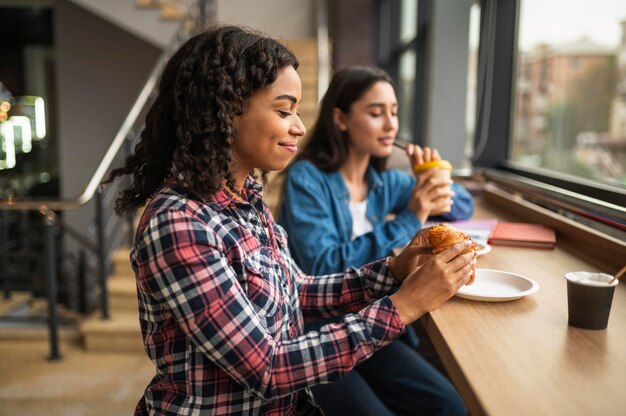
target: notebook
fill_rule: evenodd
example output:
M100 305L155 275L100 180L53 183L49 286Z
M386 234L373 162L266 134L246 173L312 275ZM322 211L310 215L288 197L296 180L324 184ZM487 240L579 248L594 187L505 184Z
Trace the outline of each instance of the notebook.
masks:
M556 245L556 235L555 230L545 225L530 223L498 222L495 227L489 239L489 243L493 245L502 245L551 249Z

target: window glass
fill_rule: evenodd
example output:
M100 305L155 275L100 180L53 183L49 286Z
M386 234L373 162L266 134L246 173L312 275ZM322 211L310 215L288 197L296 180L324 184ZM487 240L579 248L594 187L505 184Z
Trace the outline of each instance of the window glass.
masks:
M468 41L468 59L467 82L466 109L466 116L465 123L467 136L465 153L471 156L473 144L472 138L474 137L475 131L476 109L477 97L478 52L480 33L480 17L481 9L479 4L476 2L470 6L470 15Z
M520 6L516 82L514 105L511 159L526 166L539 167L615 185L626 187L626 3L622 0L599 0L592 2L585 0L522 0Z
M411 41L416 36L417 32L417 0L402 0L401 4L400 17L401 21L400 24L400 41L403 43L407 43Z
M414 50L410 49L401 55L399 63L399 78L397 88L398 93L399 113L400 130L398 135L401 140L407 142L411 142L413 117L415 100L415 80L416 54Z
M378 61L388 61L390 58L390 49L391 41L390 37L391 31L391 3L388 1L381 1L379 4L377 16L378 16Z

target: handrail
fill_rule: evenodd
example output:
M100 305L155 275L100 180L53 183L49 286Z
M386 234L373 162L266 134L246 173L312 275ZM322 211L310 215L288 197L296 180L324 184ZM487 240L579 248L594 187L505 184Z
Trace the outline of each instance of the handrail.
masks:
M181 23L180 28L173 39L172 44L161 53L159 58L149 77L115 137L87 185L81 194L73 198L36 199L32 198L23 198L17 199L10 197L6 200L0 200L0 209L17 210L40 210L45 207L55 210L67 210L79 208L92 200L97 190L127 137L154 89L161 72L172 52L173 48L185 26L189 18L184 18Z
M199 30L215 16L215 2L211 0L196 0L196 5L189 8L187 16L183 19L169 47L160 54L148 78L114 138L81 194L74 198L10 198L0 202L0 214L8 215L7 210L22 211L37 211L42 216L45 233L45 257L42 264L46 275L48 304L48 320L50 347L50 359L56 360L60 359L58 336L58 318L56 312L58 300L58 266L65 257L57 254L70 251L56 246L56 236L57 230L81 244L81 256L84 252L82 248L87 248L97 259L96 272L101 318L105 320L110 318L107 284L109 269L108 257L110 252L107 242L108 235L105 222L105 205L110 208L110 201L105 201L105 194L101 184L107 173L119 157L126 154L122 148L136 139L135 128L139 131L143 122L141 115L149 104L161 73L167 61L180 42ZM95 241L81 233L64 221L56 211L77 209L94 199L95 215L93 222L95 229ZM79 277L78 290L85 296L85 284L84 272L78 270ZM128 243L132 244L133 217L129 215L125 217L129 223L128 232L129 236ZM2 278L6 273L0 273L0 281L7 283L8 279ZM120 227L115 229L117 233L112 241L119 236ZM0 240L6 240L5 235L0 235ZM8 227L3 227L3 233L8 231ZM81 259L79 263L84 266L85 262ZM7 285L6 291L10 290Z
M60 198L52 199L15 200L12 196L5 201L0 201L0 208L12 210L39 210L43 206L48 207L50 209L62 210L75 209L87 203L93 198L96 191L132 128L135 122L153 90L161 70L167 59L170 51L166 50L160 57L148 80L141 91L138 97L125 119L122 125L87 185L81 195L73 198L65 199Z
M41 206L38 212L52 224L64 231L75 240L83 246L87 248L92 252L96 252L98 248L92 241L85 237L79 232L73 228L59 217L54 211L46 206Z

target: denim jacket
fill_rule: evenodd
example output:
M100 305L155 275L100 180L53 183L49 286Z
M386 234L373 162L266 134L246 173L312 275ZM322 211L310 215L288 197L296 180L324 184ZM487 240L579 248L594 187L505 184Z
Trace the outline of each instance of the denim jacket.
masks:
M415 176L391 168L378 173L371 165L365 175L369 186L366 216L373 226L373 230L352 240L352 218L349 208L349 192L340 172L324 172L307 160L295 162L290 168L286 178L283 198L278 221L286 230L289 236L289 248L298 265L307 273L316 275L343 271L350 267L359 267L371 261L389 255L394 248L405 246L422 226L415 214L407 205L416 181ZM452 184L455 194L451 212L442 216L428 218L436 220L462 220L471 218L474 207L472 197L462 185ZM394 214L394 218L387 221L389 214Z

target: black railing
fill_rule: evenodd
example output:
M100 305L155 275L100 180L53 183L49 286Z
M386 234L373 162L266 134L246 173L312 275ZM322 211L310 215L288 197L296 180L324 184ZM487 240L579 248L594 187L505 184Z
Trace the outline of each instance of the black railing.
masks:
M119 218L114 214L114 200L122 180L103 188L100 184L113 167L120 166L132 150L143 124L143 115L152 102L155 85L163 67L172 52L186 39L203 28L215 18L215 0L198 0L181 23L180 28L170 48L162 54L119 130L81 195L68 199L43 199L9 198L0 202L0 289L4 298L9 298L14 291L27 290L35 296L47 298L47 318L51 360L60 360L58 302L62 303L82 314L93 311L95 305L100 308L101 319L110 318L107 285L107 278L110 271L111 253L125 241L130 247L133 239L133 217ZM92 200L95 206L91 225L83 232L72 227L63 220L62 212L82 209ZM63 246L67 242L76 243L79 249L71 250Z

